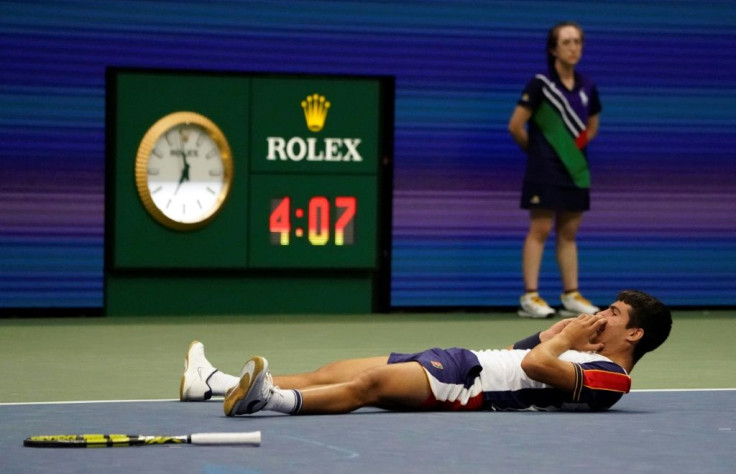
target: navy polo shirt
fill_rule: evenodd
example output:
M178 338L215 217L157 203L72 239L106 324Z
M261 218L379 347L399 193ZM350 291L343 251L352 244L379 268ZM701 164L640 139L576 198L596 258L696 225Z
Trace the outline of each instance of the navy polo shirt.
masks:
M602 109L596 85L582 74L575 72L575 82L571 91L563 85L556 71L552 68L545 73L535 75L526 85L518 104L535 112L544 101L561 112L565 126L572 137L584 132L589 117L599 114ZM527 150L528 158L525 178L525 182L550 184L562 186L576 186L562 161L534 121L530 120L528 126L529 141ZM586 149L584 146L581 150L587 161Z

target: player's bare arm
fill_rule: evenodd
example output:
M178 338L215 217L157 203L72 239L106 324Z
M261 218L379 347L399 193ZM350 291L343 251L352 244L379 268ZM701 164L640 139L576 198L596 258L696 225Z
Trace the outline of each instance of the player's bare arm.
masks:
M599 121L600 117L597 113L596 115L589 116L586 129L587 131L587 138L589 143L597 134L599 129Z
M567 318L559 321L554 324L549 328L543 331L541 331L539 336L541 342L545 342L551 339L562 331L570 323L576 319L574 318Z
M528 135L526 127L526 124L532 115L532 111L525 107L517 105L513 112L508 125L508 130L515 142L519 145L522 150L526 150L528 145Z
M570 362L560 360L559 356L566 351L572 349L580 351L599 351L603 344L590 342L606 324L605 317L583 314L576 318L569 320L558 333L546 341L543 341L529 352L522 361L521 366L525 373L533 379L563 390L573 390L575 385L575 372L574 365Z
M561 319L563 320L558 321L549 328L540 332L539 335L539 341L542 342L548 341L550 339L561 332L568 324L574 320L574 318ZM515 349L513 344L506 347L507 350L511 350Z

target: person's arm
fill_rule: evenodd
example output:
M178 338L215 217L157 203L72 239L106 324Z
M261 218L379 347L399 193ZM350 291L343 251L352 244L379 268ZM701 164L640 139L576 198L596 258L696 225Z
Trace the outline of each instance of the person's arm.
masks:
M568 319L563 319L557 322L547 329L543 331L534 334L511 345L506 348L507 350L520 349L532 349L542 342L544 342L550 339L554 336L562 331L568 324L574 320L574 318L570 318Z
M528 133L526 127L528 121L532 115L532 110L526 107L517 104L513 112L508 125L508 130L514 140L522 150L526 151L528 144Z
M588 144L597 134L599 129L599 117L601 117L597 114L589 117L588 119L586 128L587 140Z
M522 370L532 379L555 387L564 390L572 391L576 385L576 381L579 376L575 364L559 359L560 355L570 349L581 351L597 351L602 349L602 344L591 344L590 340L605 326L607 320L600 316L583 314L568 323L560 332L548 340L542 342L531 350L524 358L521 363Z

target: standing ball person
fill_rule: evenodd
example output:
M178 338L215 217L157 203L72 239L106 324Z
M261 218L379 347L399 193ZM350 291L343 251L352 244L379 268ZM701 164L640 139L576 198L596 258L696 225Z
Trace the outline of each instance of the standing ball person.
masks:
M563 315L574 315L584 313L595 314L599 309L581 295L578 289L578 263L576 235L581 223L584 211L589 210L590 175L585 147L597 135L601 105L595 83L574 70L581 58L584 36L581 27L573 22L563 22L554 26L548 33L547 47L548 71L535 75L526 85L510 119L508 129L514 140L526 153L528 157L521 198L521 208L529 210L530 226L524 243L522 264L525 293L521 296L518 314L523 317L542 318L553 316L555 312L538 294L539 274L545 242L554 227L556 236L556 256L560 271L564 292L561 297Z

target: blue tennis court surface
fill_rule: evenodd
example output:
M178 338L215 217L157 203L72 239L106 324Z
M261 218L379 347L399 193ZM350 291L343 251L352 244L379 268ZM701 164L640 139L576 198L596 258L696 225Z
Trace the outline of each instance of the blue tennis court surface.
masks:
M293 417L263 412L250 417L226 418L219 402L185 403L174 401L93 402L48 404L0 404L0 473L54 472L65 473L129 472L235 474L300 472L305 473L521 472L534 470L547 473L592 472L600 473L643 472L733 473L736 465L736 390L697 390L693 391L641 391L628 394L609 412L598 413L486 412L462 413L393 413L366 409L347 415ZM24 437L42 434L105 433L146 434L187 434L195 432L262 431L262 447L163 446L87 449L23 448Z

